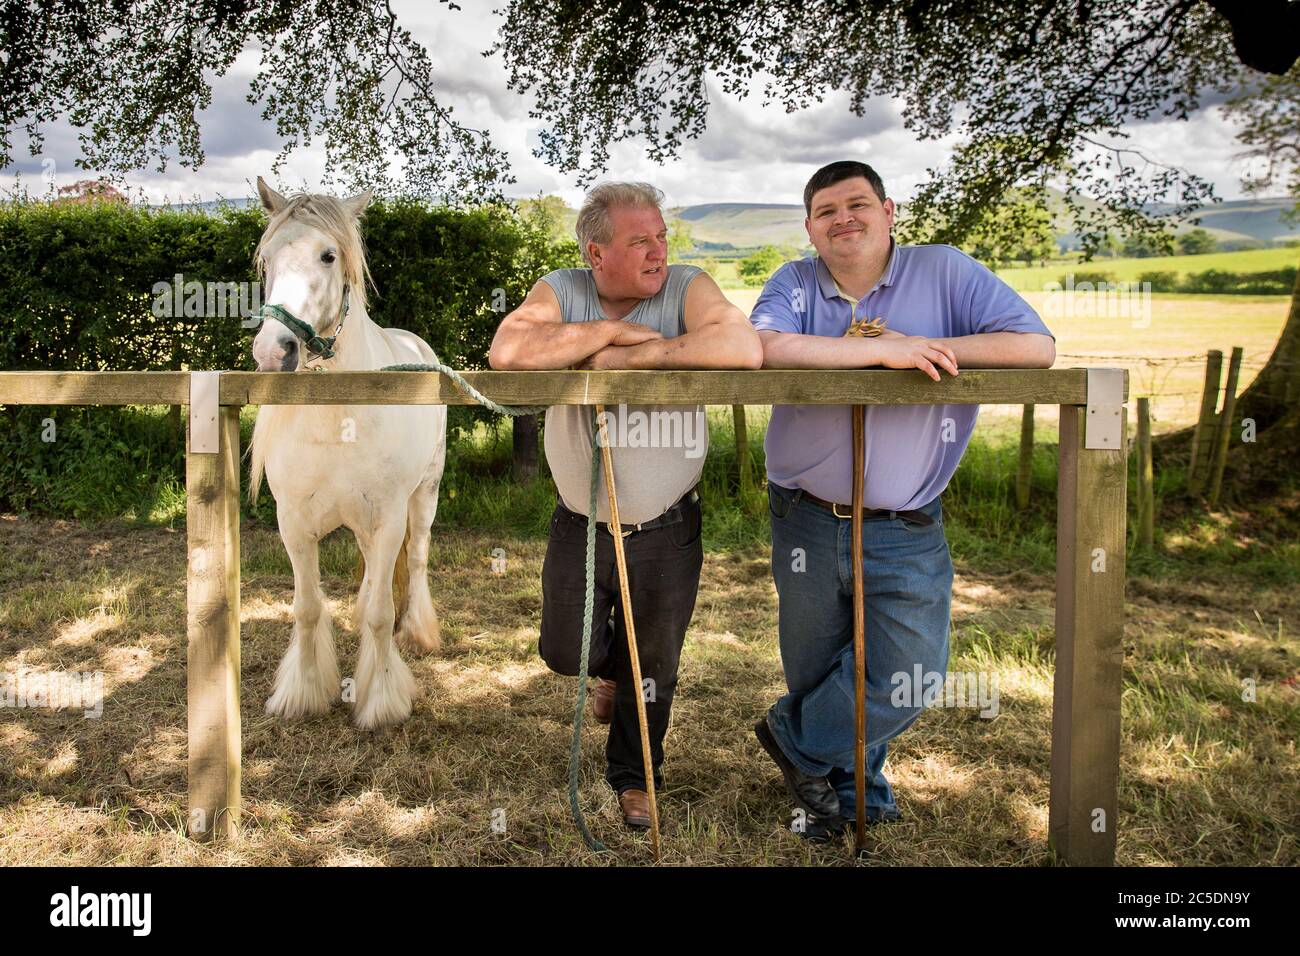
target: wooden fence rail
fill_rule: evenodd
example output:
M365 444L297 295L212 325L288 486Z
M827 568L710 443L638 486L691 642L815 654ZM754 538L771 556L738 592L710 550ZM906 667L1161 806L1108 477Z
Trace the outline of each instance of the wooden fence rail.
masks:
M966 370L936 383L918 371L857 370L472 372L464 376L476 388L501 404L883 404L1031 404L1060 406L1055 666L1048 839L1060 859L1073 864L1111 864L1116 844L1125 575L1127 373L1119 369ZM221 372L215 390L207 380L203 409L192 409L187 452L189 821L192 835L203 838L235 832L240 813L239 620L239 409L246 404L467 404L471 402L445 375L414 372L333 372L326 374ZM202 377L185 372L0 372L0 405L191 405L191 387Z

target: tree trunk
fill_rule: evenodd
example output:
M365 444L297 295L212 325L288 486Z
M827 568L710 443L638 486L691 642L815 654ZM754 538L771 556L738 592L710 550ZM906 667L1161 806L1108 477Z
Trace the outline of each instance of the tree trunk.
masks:
M1238 409L1242 417L1254 419L1258 431L1262 432L1279 421L1300 404L1300 270L1298 270L1288 319L1272 355L1255 380L1239 398ZM1294 453L1300 449L1290 448L1289 452ZM1282 454L1284 449L1273 449Z
M515 417L512 425L513 477L516 482L526 482L537 478L539 471L539 460L538 456L539 446L539 416L535 415Z
M1272 355L1257 377L1238 399L1232 423L1234 444L1240 441L1239 449L1228 456L1228 473L1224 478L1240 501L1245 494L1263 494L1296 481L1296 462L1300 455L1300 270L1298 270L1288 318ZM1254 441L1242 441L1246 419L1254 422Z

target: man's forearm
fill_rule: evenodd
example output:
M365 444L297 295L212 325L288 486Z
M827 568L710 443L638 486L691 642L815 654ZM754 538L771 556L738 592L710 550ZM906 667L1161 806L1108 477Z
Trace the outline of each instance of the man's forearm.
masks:
M1042 333L992 332L957 337L936 339L952 349L960 366L964 368L1048 368L1055 362L1055 344L1051 337Z
M584 323L530 323L493 342L489 357L489 363L493 369L518 370L562 369L580 362L609 345L618 333L618 323L612 320L598 320Z
M774 332L760 334L764 348L764 368L804 369L844 369L865 368L877 363L873 341L866 338L836 337Z
M712 324L675 337L649 341L634 346L618 347L612 364L617 367L631 369L731 369L756 367L758 355L751 332L743 326L724 324ZM751 355L755 361L747 360Z

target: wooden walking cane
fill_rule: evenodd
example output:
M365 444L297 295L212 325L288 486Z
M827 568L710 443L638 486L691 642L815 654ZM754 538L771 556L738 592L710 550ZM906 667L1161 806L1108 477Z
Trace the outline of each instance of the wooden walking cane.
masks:
M852 423L852 450L853 468L851 514L851 550L853 555L855 718L855 858L865 850L866 811L865 804L865 772L866 718L865 695L866 666L864 593L862 541L862 524L865 460L864 405L855 405L851 407ZM884 319L856 319L857 305L845 337L877 337L883 334L886 323Z
M660 855L659 825L652 760L638 649L636 640L622 535L617 503L612 454L606 431L607 425L605 406L597 404L596 412L600 430L601 450L607 487L610 513L609 526L614 547L633 678L651 824L651 841L654 860L659 863ZM588 520L596 520L593 514Z
M856 802L855 857L865 850L866 809L865 804L865 755L866 733L865 681L866 666L862 528L865 456L864 417L865 406L855 404L852 408L852 454L854 466L851 512L851 549L853 560L855 718L855 792Z

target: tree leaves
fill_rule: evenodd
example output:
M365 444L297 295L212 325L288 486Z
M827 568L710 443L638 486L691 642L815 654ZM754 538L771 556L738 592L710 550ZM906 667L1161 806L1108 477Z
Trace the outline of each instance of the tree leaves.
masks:
M988 224L988 211L1012 192L1044 198L1049 185L1063 189L1085 251L1098 249L1112 228L1128 234L1160 232L1164 226L1143 213L1151 202L1171 203L1170 217L1180 217L1212 196L1211 185L1173 165L1159 163L1126 145L1124 126L1145 119L1189 116L1207 90L1233 83L1240 71L1227 21L1197 0L1034 0L1021 4L943 0L699 0L687 6L618 2L596 5L548 0L512 0L497 49L509 54L511 88L536 96L535 115L547 121L536 155L588 182L608 165L610 143L641 136L652 159L661 162L677 157L684 140L701 136L707 121L710 82L742 97L758 89L764 101L799 110L842 90L859 116L872 99L884 97L903 101L905 126L924 140L958 134L963 138L947 169L932 170L909 209L901 234L917 241L959 242Z
M513 182L504 154L493 145L487 132L469 127L438 101L430 55L398 22L387 0L349 0L305 2L217 0L121 0L112 4L36 3L25 0L0 0L0 168L14 161L14 133L24 131L33 157L42 150L44 124L65 117L78 129L82 152L78 166L119 175L154 164L163 172L171 159L195 169L205 161L197 115L212 103L211 77L225 76L243 51L257 52L261 59L248 96L284 140L273 167L278 170L292 149L323 137L329 174L324 183L356 190L369 186L379 195L403 193L457 202L499 199L501 186ZM390 155L402 157L400 169L389 169Z

